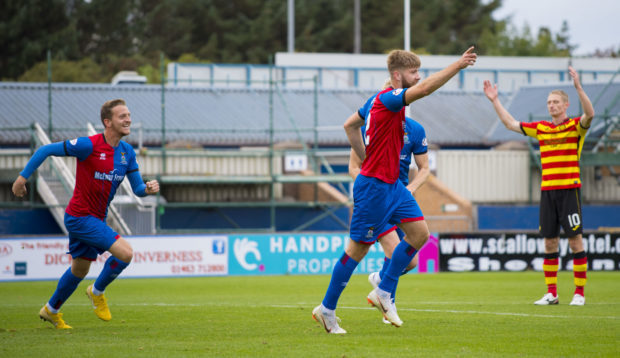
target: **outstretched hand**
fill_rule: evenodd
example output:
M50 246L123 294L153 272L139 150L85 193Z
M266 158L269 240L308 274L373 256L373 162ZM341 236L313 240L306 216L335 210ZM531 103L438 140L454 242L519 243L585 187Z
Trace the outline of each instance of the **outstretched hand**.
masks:
M146 182L146 186L145 193L149 195L156 194L158 191L159 193L159 184L157 180L153 180Z
M571 77L573 81L574 87L577 89L581 88L581 85L579 75L575 69L571 66L568 67L569 74Z
M477 57L477 55L474 51L474 46L472 46L466 50L461 57L459 61L459 67L462 69L475 64Z
M488 99L492 102L498 97L498 93L497 84L493 85L491 83L488 79L483 82L483 88L484 92Z

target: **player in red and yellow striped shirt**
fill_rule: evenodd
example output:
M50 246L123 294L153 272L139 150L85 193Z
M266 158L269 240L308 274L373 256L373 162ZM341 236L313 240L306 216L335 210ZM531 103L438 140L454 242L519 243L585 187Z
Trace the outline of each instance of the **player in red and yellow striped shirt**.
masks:
M557 283L557 274L559 266L559 235L561 226L569 239L569 245L573 254L573 264L575 292L570 304L580 306L585 304L584 289L586 281L587 259L582 240L582 227L580 193L581 186L579 161L586 133L594 116L594 109L580 82L578 74L571 66L569 72L584 112L580 117L568 118L567 113L569 106L568 96L563 90L554 90L548 95L547 108L552 120L529 123L519 122L504 108L498 98L497 85L492 85L488 80L484 82L484 92L493 105L500 119L507 129L535 138L539 141L542 167L540 214L540 231L545 240L545 253L543 269L548 290L546 294L534 304L541 305L558 304Z

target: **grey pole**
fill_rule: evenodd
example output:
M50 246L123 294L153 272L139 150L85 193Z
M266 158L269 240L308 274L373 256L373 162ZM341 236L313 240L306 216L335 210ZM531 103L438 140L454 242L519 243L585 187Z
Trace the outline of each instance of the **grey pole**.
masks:
M354 3L354 54L361 54L361 9L360 0L355 0Z
M294 5L295 0L288 0L288 36L288 52L292 54L295 50L294 42L295 36L295 21L294 16L295 18Z
M410 33L410 0L404 0L404 50L409 51L410 51L411 46Z

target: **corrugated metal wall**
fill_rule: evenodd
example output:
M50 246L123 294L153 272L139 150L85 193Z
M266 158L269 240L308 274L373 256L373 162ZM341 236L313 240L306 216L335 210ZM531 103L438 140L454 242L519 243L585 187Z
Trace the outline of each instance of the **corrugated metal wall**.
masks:
M252 154L244 155L243 151L238 152L233 156L218 156L200 155L200 152L193 152L168 152L166 160L166 170L168 175L218 175L241 176L262 176L269 175L269 158L264 156L259 156ZM158 151L156 154L146 155L138 155L140 170L143 175L152 175L162 174L162 160L161 155ZM281 161L278 157L274 157L274 174L281 174Z
M531 200L537 203L540 199L540 192L541 176L540 171L536 168L529 173L529 152L525 151L441 150L436 155L437 177L450 188L474 203L527 203L530 199L528 194L530 174L532 179L531 185ZM582 183L582 198L585 203L618 203L620 199L620 185L615 178L608 176L596 179L594 167L582 167L581 175Z
M620 203L620 183L613 177L609 176L605 176L601 178L596 178L595 173L595 167L586 167L581 170L582 188L582 195L584 202L607 202Z
M437 172L437 177L450 188L473 202L516 202L528 200L528 169L529 163L528 152L522 151L444 150L439 150L436 158Z

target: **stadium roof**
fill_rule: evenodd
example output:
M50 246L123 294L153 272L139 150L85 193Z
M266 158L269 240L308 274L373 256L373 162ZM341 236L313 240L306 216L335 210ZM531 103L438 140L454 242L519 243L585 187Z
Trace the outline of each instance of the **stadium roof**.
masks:
M204 146L217 146L264 145L269 141L270 95L268 89L225 88L167 87L165 93L165 115L162 120L162 94L160 85L140 85L76 84L54 83L52 87L52 116L55 141L85 135L85 123L90 122L101 128L99 113L102 103L109 99L123 98L127 101L135 127L127 140L135 144L138 140L137 124L144 127L143 141L148 145L160 145L162 136L160 127L165 119L167 142L182 141ZM501 126L490 103L482 93L439 91L411 105L411 116L424 126L430 143L445 146L471 146L490 145L507 140L524 140L523 136L511 133ZM44 83L0 82L0 128L26 126L37 121L45 129L48 125L48 85ZM283 89L273 93L274 138L277 142L298 140L300 136L309 143L314 140L314 90ZM318 138L321 145L348 145L342 125L346 119L359 108L373 92L354 90L322 90L317 92L318 108ZM549 90L549 86L521 89L511 101L502 95L501 99L518 120L527 120L528 112L546 115L545 98ZM0 130L0 145L27 145L30 139L28 131ZM597 105L597 111L612 101L619 87L606 92ZM604 85L584 86L592 99L597 97ZM572 104L577 103L572 86L567 85Z

